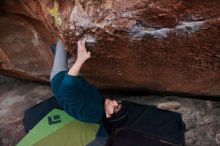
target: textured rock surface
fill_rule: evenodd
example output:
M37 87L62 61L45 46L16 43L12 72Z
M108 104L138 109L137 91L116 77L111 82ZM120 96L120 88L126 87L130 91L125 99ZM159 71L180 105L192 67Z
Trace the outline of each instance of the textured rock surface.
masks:
M0 16L0 69L1 73L2 73L16 77L24 78L32 80L43 81L47 81L49 75L53 60L53 56L49 47L51 43L50 37L47 38L45 34L46 31L44 26L39 22L35 20L31 19L24 19L21 17L10 15L5 16ZM41 28L41 31L38 31L34 26ZM41 32L43 35L42 37ZM28 22L31 21L31 23Z
M74 54L76 41L84 36L87 36L88 47L92 51L93 56L83 69L83 73L88 79L99 87L103 88L142 89L149 89L167 91L184 92L200 94L216 95L220 95L220 1L216 0L205 1L197 0L192 1L176 0L159 0L155 1L149 0L139 0L135 1L131 0L116 1L108 0L74 0L70 1L56 0L26 0L20 1L13 0L5 2L4 9L6 13L24 15L27 17L31 17L43 22L44 26L50 31L56 32L64 41L70 52ZM34 72L34 68L29 69ZM42 53L43 56L48 54ZM39 49L39 52L44 51Z
M139 97L135 96L131 97L126 97L116 96L116 98L120 98L142 104L146 104L155 105L159 107L164 109L171 110L182 113L183 119L186 125L187 130L185 136L186 142L186 146L218 146L220 142L220 103L216 102L206 101L193 99L189 99L177 97L147 96ZM35 105L41 101L53 95L49 86L35 83L19 81L13 80L8 78L6 79L1 76L0 79L1 80L0 87L0 141L0 146L12 146L16 145L19 140L25 135L24 130L22 123L23 116L23 112L30 107ZM104 96L109 97L109 94Z

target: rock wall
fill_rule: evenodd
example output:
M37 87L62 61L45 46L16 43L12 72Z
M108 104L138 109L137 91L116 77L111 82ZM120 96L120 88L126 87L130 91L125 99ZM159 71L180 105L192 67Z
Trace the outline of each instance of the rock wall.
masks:
M27 79L39 81L48 81L48 74L51 68L53 60L53 56L49 48L51 42L49 43L47 38L42 37L40 33L44 33L43 30L45 29L43 25L35 20L29 19L24 19L20 17L13 15L8 15L6 16L0 16L0 69L1 73L24 79ZM35 28L34 23L35 23L37 27L42 27L41 30L43 31L39 31ZM30 20L33 23L29 23Z
M41 22L42 27L35 27L36 32L43 37L47 34L51 34L56 35L63 39L70 53L74 55L77 40L85 36L87 37L88 48L92 53L92 57L84 66L82 72L87 79L101 88L118 89L149 89L163 91L194 93L195 94L220 95L220 1L216 0L203 1L199 0L190 1L178 0L139 0L135 1L131 0L123 0L119 1L109 0L72 0L68 1L62 0L12 0L6 1L2 4L2 11L8 15L16 15L17 19L30 18L37 22ZM6 53L7 47L11 49L6 56L1 54L2 60L8 64L17 64L14 71L24 70L18 75L29 79L28 74L40 79L47 76L52 63L52 56L49 47L49 43L41 40L43 45L41 47L33 46L29 53L38 57L27 57L27 54L20 57L20 51L15 58L9 54L16 54L14 47L5 45L0 41L1 50ZM33 58L36 64L39 64L38 68L31 66L24 68L22 63L19 67L18 63L21 58L29 63ZM46 29L48 33L41 33L42 29ZM12 75L17 75L17 73L9 71ZM15 24L18 25L18 20L14 19ZM24 44L26 46L26 41L19 40ZM3 70L9 70L6 66ZM22 49L27 50L27 46ZM16 57L17 62L13 62ZM15 32L10 29L12 34Z

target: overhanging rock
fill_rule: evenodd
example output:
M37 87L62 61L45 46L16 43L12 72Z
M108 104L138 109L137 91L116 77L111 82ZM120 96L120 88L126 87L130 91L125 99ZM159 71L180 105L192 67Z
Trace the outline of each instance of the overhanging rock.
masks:
M215 95L220 95L220 1L216 0L208 1L193 1L189 2L181 0L161 0L157 1L145 0L140 0L136 1L130 0L120 1L104 0L100 1L88 0L75 0L70 1L56 0L25 0L21 1L11 0L10 2L6 1L3 8L7 14L19 14L20 17L30 17L42 22L42 23L50 32L54 32L62 38L71 54L75 54L76 45L76 41L85 36L87 37L88 47L92 53L92 57L85 65L82 71L84 76L100 88L121 89L148 89L164 91L186 92L189 93ZM41 48L36 48L44 57L50 54ZM31 66L29 69L36 73L36 77L38 74ZM43 60L46 64L51 61ZM48 69L46 74L50 75ZM13 48L11 52L16 51ZM8 60L12 59L10 56Z

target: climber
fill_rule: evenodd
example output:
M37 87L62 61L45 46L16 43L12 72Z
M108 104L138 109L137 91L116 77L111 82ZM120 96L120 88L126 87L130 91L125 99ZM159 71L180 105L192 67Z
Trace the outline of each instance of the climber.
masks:
M68 114L77 119L81 121L101 124L98 134L102 137L105 137L107 132L102 129L106 129L103 124L103 118L106 119L118 118L118 116L111 116L118 112L121 115L126 114L126 110L123 109L122 103L116 100L108 98L104 99L104 98L97 89L97 88L86 81L79 73L81 68L85 61L89 59L91 55L91 53L87 51L85 46L86 38L82 40L78 41L77 58L74 64L73 64L68 71L67 59L68 61L68 55L65 49L63 42L59 40L56 45L56 50L54 62L50 78L52 89L58 102L64 109Z

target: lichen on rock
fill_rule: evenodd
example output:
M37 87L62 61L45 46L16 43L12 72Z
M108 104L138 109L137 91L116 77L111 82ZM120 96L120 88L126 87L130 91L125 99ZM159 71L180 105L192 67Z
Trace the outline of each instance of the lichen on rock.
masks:
M55 0L54 5L54 7L52 8L48 8L48 13L54 18L55 24L57 27L61 26L62 24L62 20L59 13L59 6L57 2Z

